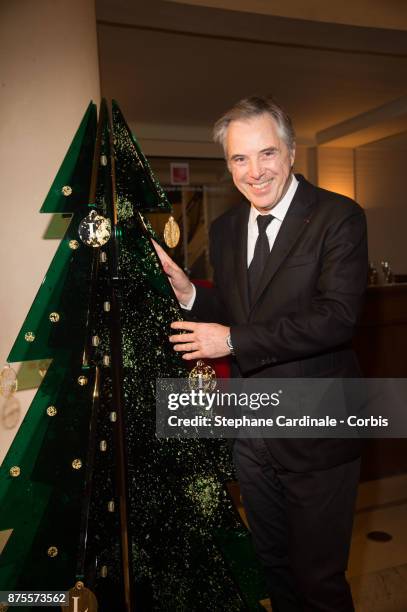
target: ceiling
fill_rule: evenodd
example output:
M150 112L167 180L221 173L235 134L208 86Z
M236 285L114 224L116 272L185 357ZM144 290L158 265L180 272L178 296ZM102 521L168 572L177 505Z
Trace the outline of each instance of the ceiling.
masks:
M406 2L394 0L390 3L393 22L388 18L385 28L377 28L325 23L304 18L292 18L247 12L247 2L234 2L242 11L189 5L178 1L150 0L97 0L97 11L102 93L105 97L117 99L134 130L142 140L193 141L211 151L211 127L216 118L237 100L247 95L272 93L293 118L299 144L356 147L397 134L400 141L407 130L407 34L402 28L407 27ZM391 29L389 24L394 22L398 5L400 9L400 30ZM190 0L194 4L214 4L214 0ZM295 16L295 6L302 3L286 1ZM366 4L366 0L354 0L353 6ZM217 0L217 6L228 4L227 0ZM315 11L317 0L312 1Z

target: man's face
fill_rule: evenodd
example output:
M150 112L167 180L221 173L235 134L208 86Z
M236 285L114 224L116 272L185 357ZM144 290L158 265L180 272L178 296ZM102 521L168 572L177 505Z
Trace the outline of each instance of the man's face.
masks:
M265 213L273 208L281 199L287 190L295 155L294 151L290 151L279 133L277 125L273 118L267 113L247 120L239 121L232 121L227 129L226 148L227 164L237 189L252 203L259 212Z

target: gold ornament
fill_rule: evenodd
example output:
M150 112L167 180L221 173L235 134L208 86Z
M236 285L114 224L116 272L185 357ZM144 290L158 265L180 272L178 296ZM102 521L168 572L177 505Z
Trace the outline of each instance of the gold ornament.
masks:
M97 612L98 608L98 603L95 594L88 588L84 584L82 580L76 582L74 586L69 590L68 601L68 605L61 608L66 612Z
M57 408L56 410L55 406L48 406L46 410L47 415L51 417L55 416L57 413Z
M110 365L110 359L109 355L104 355L103 358L103 364L105 367L109 367Z
M96 210L92 210L80 223L78 230L79 236L83 243L92 247L98 248L107 243L111 235L111 224L110 219L104 217L98 214Z
M49 316L49 320L53 323L55 323L59 322L60 318L60 317L59 313L55 312L51 312Z
M92 337L92 346L97 347L99 345L100 341L99 337L96 335Z
M104 452L107 450L107 444L106 440L101 440L100 443L100 449L103 453Z
M72 460L72 465L73 469L79 470L82 466L82 462L79 458Z
M203 361L198 359L196 366L190 371L189 376L189 386L191 390L202 390L206 392L215 390L216 384L216 374L214 369Z
M178 224L174 217L170 216L165 226L164 231L164 238L166 245L170 248L175 248L179 242L180 236L180 229Z
M107 161L108 163L107 156L105 155L101 155L100 160L101 167L102 166L107 166Z
M58 548L54 546L52 546L48 548L47 552L48 556L49 556L52 558L56 557L58 554Z
M18 386L17 376L14 370L7 364L3 369L0 374L0 394L7 398L11 397L17 390Z
M79 248L79 246L80 246L78 241L71 239L68 244L70 249L75 250Z
M117 418L117 416L116 412L112 411L114 412L111 412L109 417L111 422L116 422Z
M107 253L104 251L103 250L100 254L100 261L101 263L105 263L107 260Z
M105 565L101 567L100 572L100 576L104 578L107 577L108 571L107 565L106 567Z
M29 331L30 332L26 332L24 337L27 342L33 342L35 339L35 334L33 332Z
M9 396L4 402L2 408L1 421L1 425L6 429L12 429L17 426L20 419L21 413L21 408L20 403L16 397L17 396Z
M110 303L109 301L105 301L103 305L103 308L105 312L109 312L110 310Z
M108 504L108 511L110 512L114 512L115 506L114 501L109 501Z
M66 197L70 196L72 193L72 188L68 185L64 186L63 186L61 190L62 194Z
M9 471L9 472L12 477L16 477L20 476L21 471L19 466L12 466Z
M80 375L77 380L79 385L81 386L85 386L88 382L88 380L86 376Z

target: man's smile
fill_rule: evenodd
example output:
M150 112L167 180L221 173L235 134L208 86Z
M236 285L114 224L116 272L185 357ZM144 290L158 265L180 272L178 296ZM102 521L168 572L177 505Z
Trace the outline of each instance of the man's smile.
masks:
M266 181L264 181L260 183L249 183L250 187L254 188L257 192L258 191L266 190L273 180L272 178L271 178Z

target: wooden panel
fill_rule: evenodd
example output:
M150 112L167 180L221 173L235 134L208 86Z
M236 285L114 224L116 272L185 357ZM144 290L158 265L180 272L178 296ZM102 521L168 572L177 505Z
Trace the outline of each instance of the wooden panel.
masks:
M393 285L370 287L367 292L366 301L357 333L354 340L354 345L365 377L396 377L407 378L407 283ZM407 438L398 439L381 439L367 440L362 459L362 480L369 480L402 473L407 473Z

